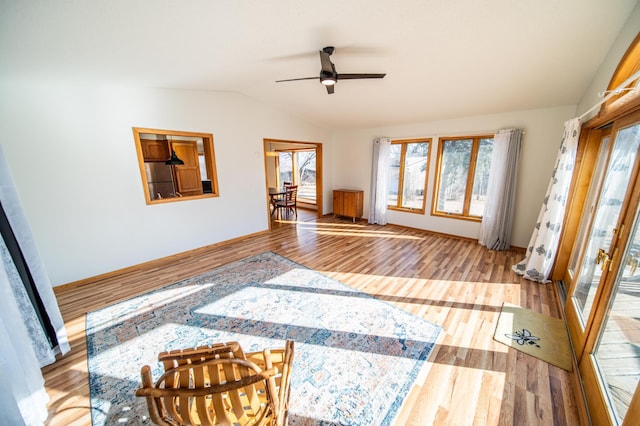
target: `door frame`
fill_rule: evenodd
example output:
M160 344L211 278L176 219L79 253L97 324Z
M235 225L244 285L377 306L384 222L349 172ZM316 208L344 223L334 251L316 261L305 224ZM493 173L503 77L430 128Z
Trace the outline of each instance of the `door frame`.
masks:
M292 140L288 140L268 138L264 138L263 141L264 163L265 183L265 192L266 196L265 200L269 229L271 229L271 210L269 192L268 158L272 155L268 155L269 151L268 147L270 143L278 143L304 145L308 146L308 148L313 148L316 152L316 196L317 218L321 218L323 215L323 152L322 143L318 142L309 142Z
M563 309L572 340L577 361L578 373L582 383L588 411L594 424L610 424L611 413L609 407L607 397L602 391L599 373L591 359L593 348L597 344L601 329L604 325L615 282L632 226L637 204L640 203L640 155L636 160L630 181L631 191L627 193L621 211L618 222L626 224L616 237L616 241L612 241L610 256L617 247L619 254L611 261L611 271L605 274L597 291L590 316L587 322L583 339L576 339L576 332L583 333L572 301L568 298ZM586 202L597 159L602 133L600 129L609 124L613 125L610 136L613 147L618 130L640 119L640 95L622 107L584 123L579 142L576 170L569 194L569 203L565 217L565 228L562 233L551 279L561 281L567 279L567 271L576 239L583 208ZM638 385L627 416L640 410L640 385ZM575 283L571 283L566 294L571 296Z
M625 250L628 244L636 214L640 214L638 207L640 203L640 154L635 163L629 185L631 188L624 200L620 216L617 237L612 243L610 256L614 253L618 254L612 257L609 273L604 276L597 291L590 320L587 324L586 337L580 358L578 360L580 372L584 382L585 393L594 424L607 424L614 415L610 410L608 398L602 391L600 377L594 353L607 319L609 308L615 295L615 285L621 267L625 268L623 262ZM616 120L611 138L615 138L620 130L634 123L640 123L640 110ZM628 424L629 414L632 407L638 408L638 391L640 384L637 384L634 398L630 403L624 424Z

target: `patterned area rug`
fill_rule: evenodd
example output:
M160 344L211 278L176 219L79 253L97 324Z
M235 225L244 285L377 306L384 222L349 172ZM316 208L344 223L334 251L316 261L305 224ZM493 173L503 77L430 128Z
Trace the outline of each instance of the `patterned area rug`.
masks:
M247 352L259 350L265 347L282 347L286 339L295 340L296 350L292 372L290 408L290 425L390 425L432 350L441 328L274 253L265 252L88 314L86 319L89 374L93 424L149 424L145 400L133 396L140 383L140 367L146 364L151 365L154 379L160 376L162 368L156 360L160 351L238 340Z
M551 317L514 305L504 303L499 317L494 336L495 340L522 352L526 353L568 371L572 371L572 364L573 356L564 320Z

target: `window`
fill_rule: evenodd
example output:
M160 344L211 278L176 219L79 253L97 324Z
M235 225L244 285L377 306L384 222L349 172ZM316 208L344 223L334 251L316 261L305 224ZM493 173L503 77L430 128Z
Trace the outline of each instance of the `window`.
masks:
M393 209L404 210L419 213L425 213L425 198L427 181L430 145L431 139L415 139L413 140L392 141L390 149L390 160L389 183L387 200L388 208Z
M218 197L217 177L212 134L202 133L137 128L133 128L134 137L145 197L147 204L153 204L187 200L197 198Z
M306 149L304 150L278 151L279 175L279 179L278 186L282 186L284 182L291 182L298 187L297 197L300 201L311 204L316 204L316 149Z
M493 143L493 135L476 136L449 138L450 137L440 138L432 214L476 220L481 220L488 187L488 181Z

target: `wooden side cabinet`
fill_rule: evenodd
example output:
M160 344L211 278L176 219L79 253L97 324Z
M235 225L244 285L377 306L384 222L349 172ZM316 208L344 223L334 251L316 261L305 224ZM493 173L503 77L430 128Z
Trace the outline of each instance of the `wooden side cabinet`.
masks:
M338 189L333 191L333 210L334 216L343 216L352 218L354 223L356 219L361 218L363 213L363 190Z

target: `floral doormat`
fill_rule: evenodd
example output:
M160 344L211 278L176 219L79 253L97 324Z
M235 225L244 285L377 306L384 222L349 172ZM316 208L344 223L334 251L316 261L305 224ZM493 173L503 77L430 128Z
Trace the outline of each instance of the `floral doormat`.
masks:
M286 339L294 339L296 347L292 370L289 424L294 425L366 425L391 424L433 348L442 328L274 253L266 252L216 269L88 314L86 318L88 362L93 424L149 424L145 400L133 396L140 383L140 368L146 364L151 365L154 378L158 378L163 368L156 360L158 352L219 342L238 341L246 351L256 351L268 347L283 347Z
M494 336L495 340L522 352L526 353L568 371L572 371L572 364L573 356L566 327L563 320L544 315L515 305L504 303L499 317Z

